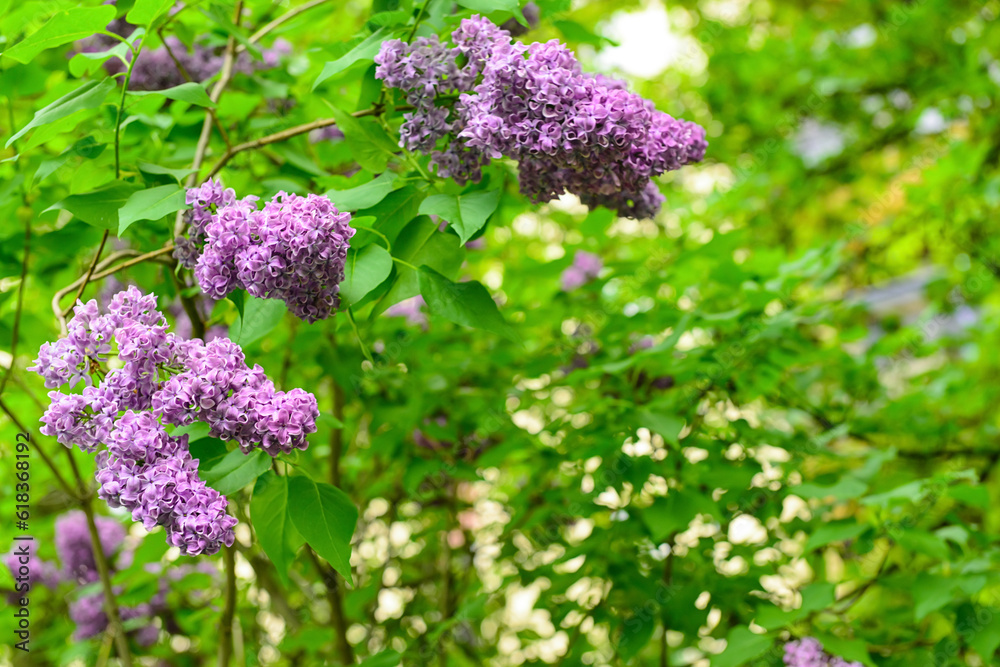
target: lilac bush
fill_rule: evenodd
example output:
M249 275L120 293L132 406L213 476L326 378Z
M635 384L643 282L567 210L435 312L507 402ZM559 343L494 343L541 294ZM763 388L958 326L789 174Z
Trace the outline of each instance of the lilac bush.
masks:
M236 519L226 514L227 499L198 478L198 461L189 454L187 436L169 436L164 425L184 426L199 421L209 425L212 436L237 442L245 453L258 446L271 455L307 447L306 435L315 432L319 413L315 396L300 389L278 392L259 365L248 369L241 347L224 337L205 343L198 339L186 340L167 330L166 318L157 309L156 298L131 287L113 296L107 313L101 314L95 301L77 304L65 338L43 345L32 370L43 377L48 388L84 383L82 394L52 391L40 431L67 446L94 453L102 443L108 447L97 456L99 495L112 506L125 508L148 529L164 525L168 543L191 555L216 553L223 544L231 546ZM108 363L114 351L116 364Z
M656 110L653 103L629 92L624 82L584 72L572 52L556 40L528 45L512 41L509 33L480 16L465 19L452 34L454 47L443 45L436 37L416 39L411 45L395 39L385 42L376 58L376 76L392 87L401 89L415 110L405 115L401 133L401 147L432 153L432 163L442 177L451 177L460 184L481 179L481 168L492 159L507 157L518 161L520 188L533 202L547 202L567 192L576 194L589 206L604 205L627 217L650 217L658 211L664 199L650 179L661 174L701 160L707 147L704 128ZM457 97L452 107L440 104L442 96ZM435 150L440 139L450 138L444 150Z
M219 181L210 181L187 192L187 201L193 207L188 216L189 236L176 239L175 257L187 267L194 268L195 276L207 297L217 300L238 289L244 289L254 297L282 299L294 315L308 322L325 319L339 307L339 284L343 280L346 257L355 230L349 226L350 214L339 211L327 197L313 194L305 196L280 192L259 210L253 195L237 200L233 189L224 189Z

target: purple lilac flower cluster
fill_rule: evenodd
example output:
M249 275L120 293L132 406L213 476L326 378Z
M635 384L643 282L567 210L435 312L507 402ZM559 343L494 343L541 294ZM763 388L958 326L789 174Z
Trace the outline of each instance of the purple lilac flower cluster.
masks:
M223 49L203 44L196 44L190 49L176 36L167 36L162 47L141 51L133 67L129 86L131 90L161 90L181 85L187 81L202 82L209 80L222 69L224 58ZM270 49L262 49L260 61L255 59L245 50L234 61L234 71L249 75L257 71L277 67L282 59L292 52L291 44L287 40L277 39ZM78 44L78 52L91 53L107 51L121 43L118 39L105 35L96 35ZM112 21L107 27L108 32L127 38L137 28L121 17ZM113 76L126 71L127 64L118 58L111 58L104 63L105 70Z
M187 436L168 436L164 424L186 425L200 420L210 425L213 436L237 441L244 453L258 445L271 454L306 448L306 435L316 431L315 420L319 414L315 397L300 389L278 392L259 366L248 368L240 346L223 337L204 344L200 339L186 340L167 330L166 320L157 308L155 295L144 295L131 286L111 299L107 313L101 314L95 301L77 304L74 317L67 325L68 335L54 343L44 343L32 369L44 378L47 388L84 383L83 393L49 392L51 403L43 416L41 433L55 437L60 443L93 453L103 442L108 448L99 454L97 478L101 485L99 494L112 506L126 508L149 529L162 524L169 543L189 555L217 553L222 544L232 545L236 519L226 514L227 499L198 479L197 463L188 450ZM116 363L111 368L112 342L117 345Z
M390 86L403 90L415 111L404 116L401 145L411 150L432 152L432 162L442 177L451 177L461 184L481 178L481 168L492 159L508 157L518 161L521 192L536 202L550 201L566 192L577 194L588 206L604 205L627 217L650 217L658 211L664 199L651 178L702 159L707 147L704 128L657 111L651 102L629 92L623 82L584 72L572 52L556 40L528 45L511 40L510 34L480 16L465 19L452 34L453 48L440 43L436 37L418 39L411 45L398 40L385 41L377 57L376 76ZM452 108L439 104L442 95L457 96ZM440 139L451 137L445 150L435 150Z
M825 652L821 643L813 638L807 637L800 640L789 642L785 645L784 663L789 667L862 667L861 662L847 661L842 658L830 655Z
M574 256L573 263L565 269L561 276L561 283L563 291L570 292L575 290L598 276L603 267L603 262L599 256L585 251L577 251Z
M99 576L86 517L82 511L76 510L60 516L55 523L55 546L62 568L32 555L32 585L39 584L54 590L61 582L69 582L78 588L98 581ZM69 615L76 625L74 639L82 640L102 634L108 624L103 605L103 592L73 599L69 604ZM126 534L124 526L110 517L94 516L102 549L109 559L109 564L113 572L128 566L132 554L122 548ZM165 595L159 594L147 603L119 609L123 620L148 619L165 608ZM151 623L134 630L133 637L142 645L154 644L158 635L158 628ZM17 571L16 557L8 556L5 562L13 574Z
M244 289L254 297L282 299L294 315L308 322L327 318L339 305L339 284L343 279L347 252L355 230L349 226L351 214L339 211L327 197L313 194L303 196L280 192L259 211L256 203L258 198L252 195L237 200L233 189L224 189L220 181L208 181L200 187L187 190L187 202L193 207L188 216L190 236L176 239L175 257L194 271L201 288L211 299L221 299L234 290Z

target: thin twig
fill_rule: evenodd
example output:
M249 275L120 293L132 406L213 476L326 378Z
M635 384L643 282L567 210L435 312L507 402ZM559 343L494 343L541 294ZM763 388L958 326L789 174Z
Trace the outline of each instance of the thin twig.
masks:
M212 113L206 113L192 163L193 172L189 175L186 184L186 188L193 188L199 180L198 175L205 157L211 137ZM209 96L213 103L218 103L232 76L235 58L236 42L234 35L230 35L227 41L223 63L219 78L213 87ZM183 211L178 211L175 222L175 237L181 236L184 230ZM235 4L233 21L238 29L243 5L242 0L238 0Z
M25 222L24 253L18 289L15 317L12 329L11 350L11 361L9 366L0 381L0 396L2 396L8 381L14 369L17 353L20 326L23 309L25 284L26 282L29 262L31 235L31 224L29 220Z
M252 44L258 42L265 36L276 28L303 13L327 1L328 0L313 0L290 10L269 22L250 36L248 42ZM236 53L239 54L246 50L246 46L242 44L236 48Z
M67 482L60 473L59 470L47 453L36 441L34 449L41 457L56 479L59 484L63 489L71 498L78 499L77 493ZM0 408L12 421L20 433L29 433L29 431L4 401L0 398Z
M110 268L102 268L91 276L91 280L98 280L140 263L151 260L168 253L172 252L174 248L173 244L168 244L164 247L137 256ZM81 278L57 292L52 301L53 311L57 313L62 313L61 318L65 319L76 303L76 298L66 311L61 311L59 304L64 296L74 289L85 278ZM131 250L124 250L110 256L101 263L101 267L105 267L113 261L124 256L135 255L137 251Z
M79 288L71 304L66 310L61 312L61 316L64 320L71 311L74 305L82 296L94 272L109 236L109 230L105 230L102 237L98 250L87 272L79 282Z
M245 151L259 148L266 145L283 141L308 132L336 124L336 118L324 118L290 128L233 146L224 153L206 176L205 180L212 178L236 155ZM378 115L382 110L379 106L353 112L351 116L357 118ZM400 107L396 110L407 110L411 107ZM194 186L192 181L188 187Z
M67 455L81 494L80 503L85 514L91 539L93 553L104 595L105 611L108 618L108 631L113 633L119 659L123 667L132 667L132 659L126 634L120 617L118 605L111 580L109 564L107 560L96 524L91 499L84 481L74 460L71 452L67 449Z
M235 610L236 589L235 576L235 547L224 547L223 551L225 572L226 576L224 606L220 624L220 631L218 651L218 667L228 667L232 655L233 625Z
M311 547L307 545L306 551L324 582L327 592L327 596L331 609L331 624L336 634L336 645L344 665L353 665L355 661L353 649L346 636L347 626L336 572L329 566L322 562Z

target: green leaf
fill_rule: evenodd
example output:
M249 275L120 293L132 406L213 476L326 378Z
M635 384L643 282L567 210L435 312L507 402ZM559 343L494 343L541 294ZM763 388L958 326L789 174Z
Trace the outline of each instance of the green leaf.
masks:
M597 34L576 21L558 19L551 22L560 31L567 41L589 44L600 47L608 45L617 46L617 42Z
M929 614L941 608L950 602L954 597L955 581L946 577L921 572L917 577L912 587L914 619L918 622L922 620Z
M324 81L362 60L369 61L377 54L382 44L393 33L383 26L377 30L345 54L336 60L327 62L312 87L313 91Z
M350 562L351 548L350 542L358 519L358 510L341 490L329 484L316 482L306 476L296 475L289 477L289 513L295 527L313 549L350 583L352 579Z
M401 10L396 10L392 11L380 12L371 16L367 21L370 26L379 26L392 27L405 24L411 17L411 13Z
M737 626L730 631L727 637L727 645L725 651L711 659L711 667L737 667L748 664L755 658L759 656L771 645L773 640L767 636L755 634L745 627Z
M401 662L401 654L393 650L386 650L368 658L359 663L358 667L397 667Z
M992 660L1000 646L1000 613L995 609L982 609L985 620L981 627L977 627L978 631L969 636L968 643L987 664L991 664Z
M425 216L420 216L407 225L393 243L393 255L416 267L423 265L430 266L447 277L455 277L465 256L464 250L455 235L437 233L437 224ZM396 277L390 289L381 299L372 312L373 318L392 305L420 293L418 272L402 264L396 264Z
M119 224L119 210L140 187L136 184L123 181L115 181L94 191L77 195L71 195L46 210L59 209L68 210L81 220L96 227L113 231L117 231Z
M486 330L500 335L513 341L518 340L514 331L504 320L496 304L484 286L475 281L459 283L453 282L430 267L422 266L419 273L419 287L431 313L457 324Z
M187 176L196 171L195 169L187 168L170 168L139 160L136 163L137 168L144 173L156 175L169 175L176 179L180 184Z
M370 118L355 118L350 114L330 104L331 114L335 119L337 126L345 134L345 141L355 160L364 168L373 173L379 173L385 171L388 161L399 149L395 139L389 136L384 129L377 122Z
M421 203L419 213L437 215L449 223L458 234L462 243L466 242L480 230L498 206L501 194L498 189L486 192L479 191L461 195L454 195L442 194L430 196Z
M205 88L202 84L193 82L188 82L174 87L161 90L151 91L129 91L128 96L143 97L151 95L155 95L165 97L169 99L191 103L199 106L213 108L216 106L207 93Z
M842 478L835 484L827 486L807 483L791 488L792 493L803 498L823 498L832 497L838 500L859 498L867 491L868 485L853 477L847 476Z
M219 439L205 436L191 442L190 441L189 448L192 458L197 459L199 463L199 473L202 469L206 470L210 469L217 465L230 453L225 443ZM177 431L173 432L176 436Z
M325 193L337 207L341 211L355 211L373 206L382 201L388 194L394 190L395 173L386 171L371 181L356 187L341 191L329 190Z
M240 318L231 325L229 333L229 338L243 346L247 345L258 340L266 335L280 323L287 310L284 302L277 299L263 299L247 295L243 312Z
M391 255L383 248L376 244L370 244L358 251L353 250L349 252L345 266L345 277L340 286L340 295L351 305L359 302L370 292L387 278L391 272L393 264Z
M134 25L151 25L156 19L165 14L174 4L174 0L136 0L134 6L126 15L128 22Z
M675 415L665 414L648 410L641 410L637 413L638 423L655 432L662 436L667 443L677 444L679 435L685 424L684 420Z
M82 157L86 159L95 159L101 155L106 148L106 144L100 144L91 136L86 136L75 143L57 157L43 162L35 173L32 180L32 187L42 182L49 176L63 166L73 157Z
M818 527L808 540L805 546L807 552L834 542L840 542L858 537L868 530L869 526L850 520L826 523Z
M179 437L183 435L188 435L189 439L192 443L208 438L211 428L209 425L202 422L196 422L188 425L174 427L170 432L172 437Z
M227 453L222 459L209 466L199 465L199 476L208 485L225 495L238 491L257 479L260 475L271 468L271 457L261 450L257 449L245 455L241 450L237 449Z
M113 79L105 79L99 82L90 81L64 96L56 100L37 112L29 123L7 140L5 147L9 147L11 144L33 128L49 124L67 117L80 110L96 108L102 104L110 91L114 90L115 86Z
M413 186L406 186L388 194L385 199L372 207L359 212L364 215L375 217L375 222L371 226L386 236L393 245L393 249L397 256L404 257L398 253L396 238L401 236L401 231L405 229L418 214L419 205L423 197L423 193ZM369 237L371 241L377 237L371 233L361 229L353 240L360 241L359 237L364 238Z
M867 650L867 645L863 640L855 639L846 639L823 633L817 633L816 637L820 640L826 651L845 660L860 662L869 667L876 667L876 663L873 662L870 655Z
M24 64L28 63L42 51L83 39L104 30L107 24L115 18L115 7L104 5L99 7L77 8L60 11L53 16L38 30L1 54Z
M645 608L641 608L636 614L624 620L621 634L618 640L617 651L621 659L627 662L636 655L649 643L656 625L656 619L657 615Z
M462 6L477 12L488 13L496 11L504 11L514 13L516 17L520 15L519 3L518 0L457 0L458 4Z
M660 543L666 540L675 532L685 530L693 519L700 514L718 515L718 509L714 501L709 497L693 491L676 489L670 491L666 497L657 497L651 506L641 510L641 516L648 528L654 542Z
M177 185L165 185L133 193L119 211L119 223L118 232L119 236L135 222L141 220L158 220L185 207L185 190Z
M69 67L71 73L74 77L81 78L85 75L88 75L99 68L102 64L112 57L119 58L121 62L127 64L126 55L130 49L129 44L122 42L116 42L114 46L106 50L91 52L79 52L73 55L70 60Z
M269 469L258 478L254 487L250 505L251 518L255 533L262 548L274 565L279 576L285 585L289 585L288 572L297 551L304 541L292 523L288 510L288 477L278 475Z
M933 534L923 530L915 529L905 529L898 534L894 536L897 542L906 549L912 551L924 554L940 560L949 560L950 553L946 543L940 538Z

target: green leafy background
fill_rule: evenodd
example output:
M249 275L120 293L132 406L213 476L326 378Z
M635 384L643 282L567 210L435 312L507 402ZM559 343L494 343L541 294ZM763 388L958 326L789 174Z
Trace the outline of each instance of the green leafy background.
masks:
M711 144L705 162L657 179L668 201L656 220L630 221L566 200L536 207L518 195L514 165L496 160L479 184L462 187L430 176L426 159L398 150L399 97L381 90L371 61L382 40L410 34L446 34L476 10L502 23L519 13L516 0L313 2L254 43L256 31L304 4L249 0L235 23L233 3L203 0L170 17L170 2L0 2L0 126L6 147L0 167L0 421L2 548L13 538L15 437L22 424L70 480L64 448L34 430L46 400L41 380L26 370L42 342L59 337L52 297L87 272L105 230L122 261L156 251L169 241L208 112L211 133L200 176L212 169L239 194L327 193L355 218L343 313L309 326L286 314L282 303L236 294L207 313L283 388L301 387L318 395L323 415L308 449L273 465L263 454L247 457L202 433L190 433L204 480L228 494L240 523L233 552L208 559L220 576L192 575L173 585L157 644L130 648L140 664L216 665L227 611L233 619L231 665L780 665L784 642L809 634L844 658L882 667L1000 664L1000 481L998 269L1000 2L986 2L538 1L542 21L522 40L565 40L588 68L614 73L614 49L633 38L615 27L668 22L675 56L662 73L629 81L661 110L706 126ZM281 36L294 46L280 67L236 75L217 96L212 82L123 97L95 57L68 57L74 43L124 14L144 27L147 50L169 35L257 52ZM5 613L0 661L21 665L89 665L120 660L102 638L76 643L65 605L81 593L67 586L32 593L32 652L16 652ZM31 467L31 530L45 559L54 559L53 520L76 505L36 454ZM137 549L135 565L116 575L128 605L148 600L157 588L145 565L189 561L125 517ZM164 309L199 291L163 254L121 269L114 278L156 292ZM560 290L560 276L578 249L600 254L606 265L599 278L570 294ZM306 132L244 150L235 148L317 120L335 119L346 140L312 143ZM391 305L419 293L428 301L426 327L383 314ZM85 480L92 479L93 457L70 453ZM85 299L108 293L110 276L89 285ZM114 137L119 105L123 105L118 170ZM0 567L0 589L14 584Z

